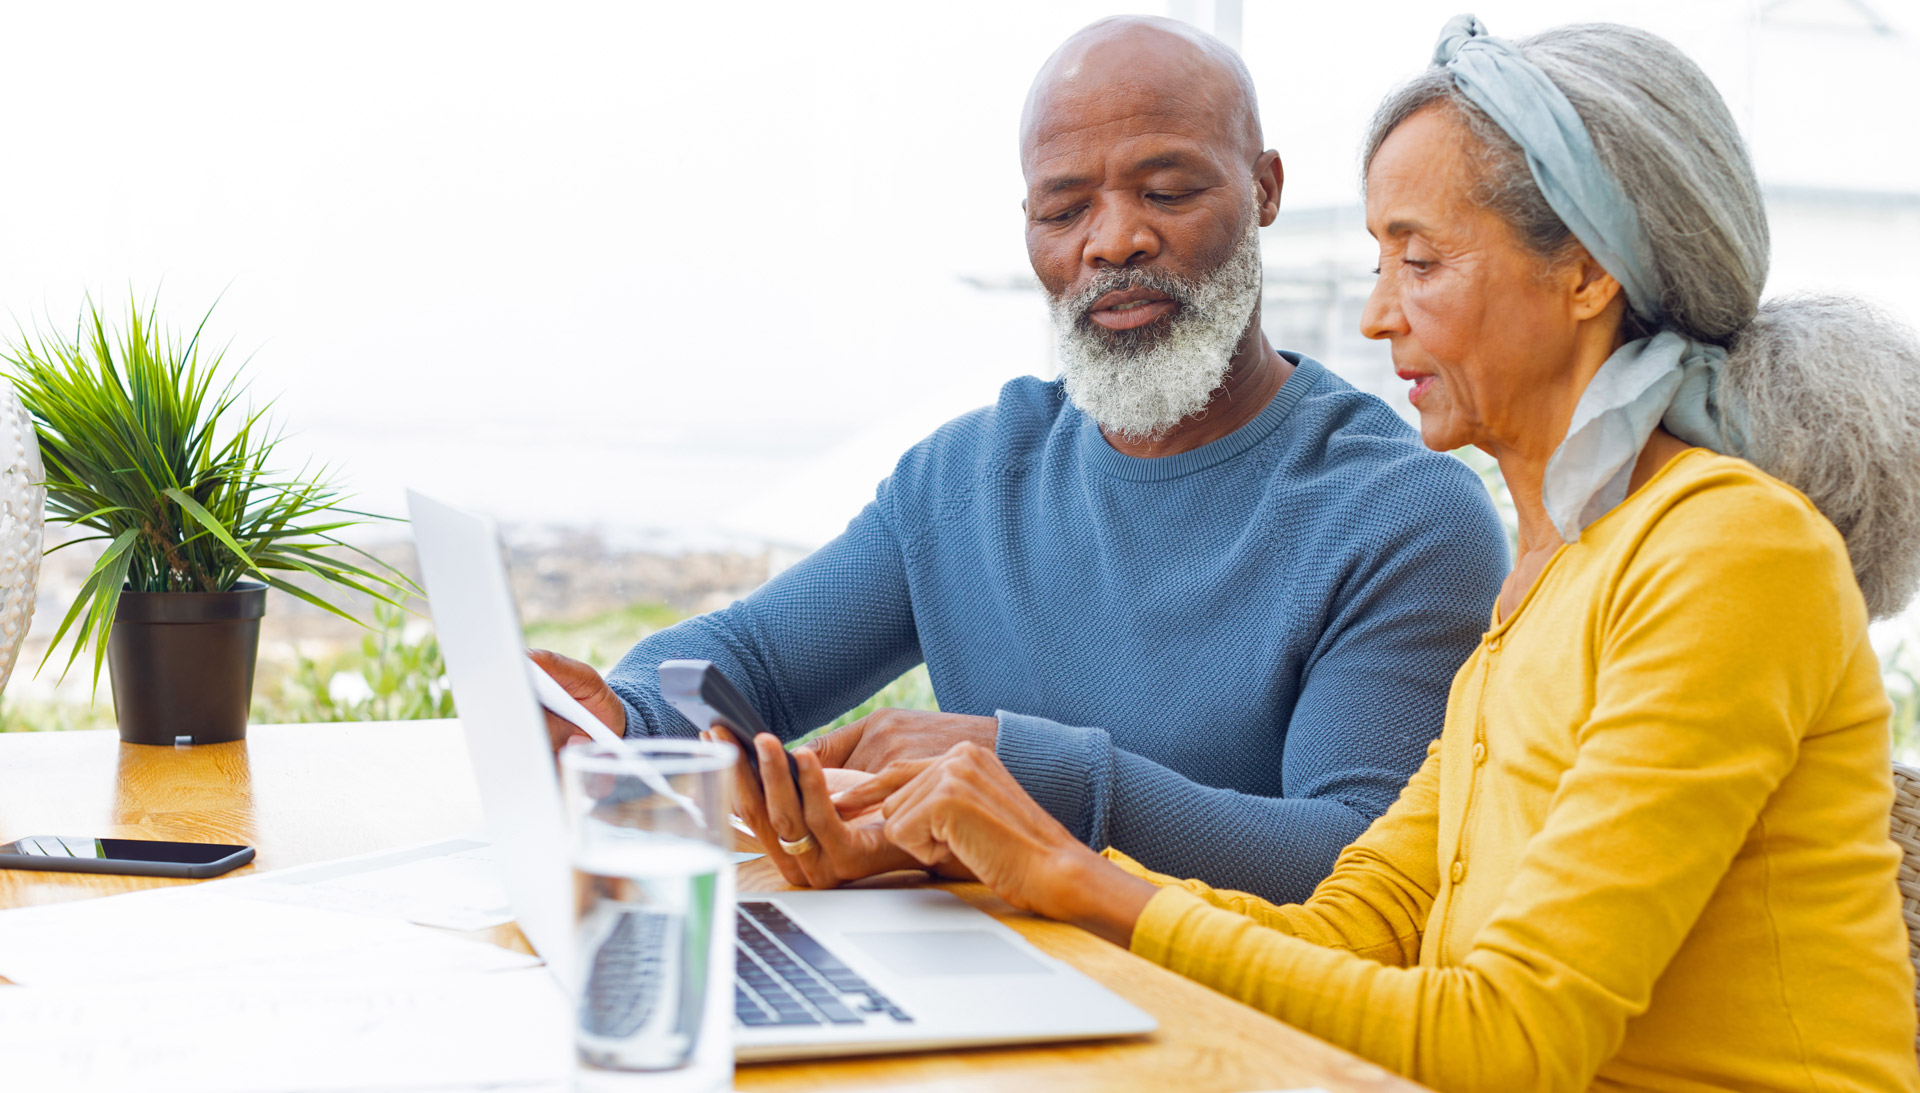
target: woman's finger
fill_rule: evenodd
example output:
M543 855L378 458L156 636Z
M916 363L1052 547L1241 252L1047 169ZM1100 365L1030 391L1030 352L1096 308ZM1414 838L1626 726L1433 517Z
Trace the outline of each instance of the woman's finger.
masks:
M932 837L930 829L932 814L921 802L887 814L882 830L888 841L912 857L922 866L930 866L948 856L946 849Z
M894 792L906 784L937 760L931 758L926 759L902 761L890 764L872 778L833 797L832 802L840 816L850 818L878 805Z
M944 756L927 762L923 768L912 774L905 784L888 795L881 803L882 814L889 818L913 806L937 785L944 773Z
M923 864L933 864L947 855L946 848L934 837L933 827L938 809L936 791L944 776L943 763L935 761L884 802L881 809L885 819L883 831L889 840Z

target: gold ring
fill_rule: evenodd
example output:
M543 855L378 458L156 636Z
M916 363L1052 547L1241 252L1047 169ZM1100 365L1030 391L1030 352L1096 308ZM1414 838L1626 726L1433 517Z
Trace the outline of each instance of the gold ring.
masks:
M808 833L796 840L788 840L775 836L781 848L787 855L796 856L817 849L817 845L812 834Z

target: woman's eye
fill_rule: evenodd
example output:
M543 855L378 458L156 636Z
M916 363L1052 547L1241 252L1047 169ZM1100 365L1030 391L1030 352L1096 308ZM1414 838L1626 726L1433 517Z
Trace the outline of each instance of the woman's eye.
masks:
M1403 258L1403 264L1412 268L1418 273L1424 273L1428 272L1434 263L1430 260Z

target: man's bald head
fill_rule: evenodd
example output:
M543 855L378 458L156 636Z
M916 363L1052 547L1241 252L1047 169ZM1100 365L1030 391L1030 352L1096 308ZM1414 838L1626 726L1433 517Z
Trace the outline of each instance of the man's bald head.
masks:
M1036 147L1057 135L1095 124L1106 107L1122 98L1166 119L1166 128L1198 137L1209 134L1234 144L1250 166L1264 148L1253 81L1239 55L1217 39L1183 22L1152 16L1118 16L1097 21L1071 36L1043 65L1030 90L1020 123L1023 166Z

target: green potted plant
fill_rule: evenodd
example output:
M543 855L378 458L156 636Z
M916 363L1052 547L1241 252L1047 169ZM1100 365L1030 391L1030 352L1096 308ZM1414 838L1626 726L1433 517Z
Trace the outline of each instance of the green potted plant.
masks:
M347 588L387 605L418 590L403 575L336 537L338 532L373 516L340 507L343 497L321 470L287 475L271 466L280 438L260 410L239 407L241 391L222 372L224 352L201 353L206 317L183 344L162 334L154 310L130 301L126 328L111 332L91 300L73 340L20 337L5 355L18 396L33 419L45 470L47 516L90 532L53 549L89 541L106 543L56 632L42 665L71 631L67 670L91 644L95 688L103 660L109 670L121 738L137 744L211 743L244 738L266 590L271 587L357 622L322 592ZM305 588L287 578L310 577Z

